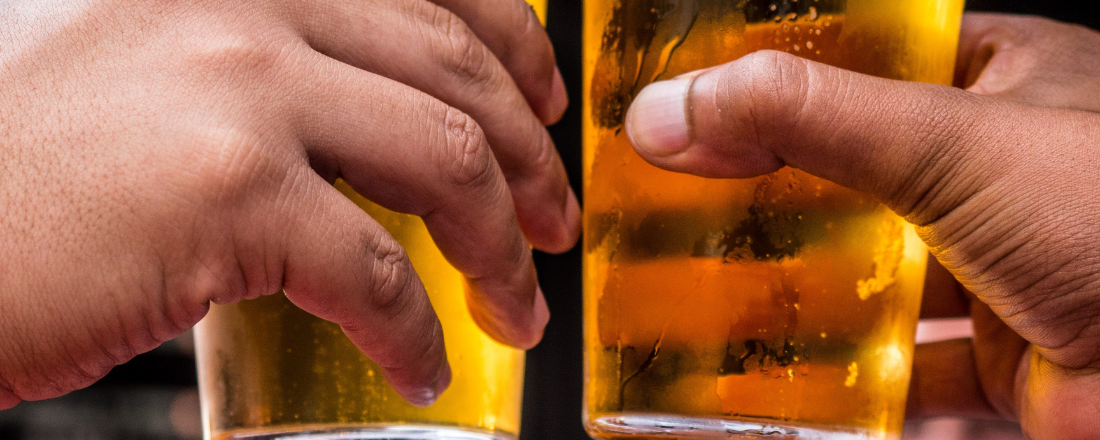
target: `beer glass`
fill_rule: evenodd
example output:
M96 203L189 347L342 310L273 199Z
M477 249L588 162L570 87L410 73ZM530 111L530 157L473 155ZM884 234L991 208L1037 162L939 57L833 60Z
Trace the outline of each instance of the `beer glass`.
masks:
M350 439L515 440L519 435L525 352L499 344L483 333L468 314L462 276L443 258L418 217L391 212L357 195L346 183L337 180L336 187L379 222L403 246L421 278L442 326L453 378L450 387L430 407L418 408L407 403L383 380L380 367L365 357L346 337L338 326L310 315L293 305L282 293L229 305L214 305L196 329L196 350L205 439L284 439ZM545 17L546 0L530 0L540 18Z
M649 165L634 152L622 127L631 100L646 84L735 59L755 50L774 49L870 75L943 84L951 84L963 0L584 0L584 143L585 427L596 438L725 438L897 439L901 433L927 254L913 227L868 196L789 168L748 180L715 180L668 172Z

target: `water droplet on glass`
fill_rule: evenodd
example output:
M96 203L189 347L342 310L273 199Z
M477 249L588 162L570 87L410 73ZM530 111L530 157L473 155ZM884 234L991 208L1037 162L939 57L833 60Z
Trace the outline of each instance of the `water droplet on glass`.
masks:
M793 49L795 52L799 52L800 50L800 45L796 44L794 46L793 44Z
M807 41L805 44L807 49L813 49L813 42L811 41Z
M772 4L769 6L769 10L771 11L775 11L777 10L777 6L776 4Z
M818 17L818 13L815 7L811 6L808 10L808 19L812 21L816 20Z
M797 14L792 12L793 13L789 13L786 17L787 20L792 21L796 19L797 19L798 15Z

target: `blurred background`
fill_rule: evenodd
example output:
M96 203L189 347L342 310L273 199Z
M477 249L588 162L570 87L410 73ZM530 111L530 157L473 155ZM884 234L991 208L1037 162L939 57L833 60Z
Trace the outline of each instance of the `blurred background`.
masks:
M56 399L38 402L25 402L12 409L0 412L0 440L191 440L201 438L192 338L188 333L117 368L95 385ZM576 249L563 255L536 254L540 278L553 315L542 343L528 354L522 440L587 440L580 422L582 386L580 251ZM581 195L580 111L581 95L581 0L549 0L548 29L556 48L560 67L569 89L572 106L562 121L550 129L568 169L576 192ZM1000 421L969 421L946 418L906 424L905 440L1005 440L1024 439L1015 423ZM1085 13L1077 2L1021 0L969 0L967 10L1035 14L1100 29L1100 15ZM971 331L968 320L923 321L917 339L927 341L967 336Z

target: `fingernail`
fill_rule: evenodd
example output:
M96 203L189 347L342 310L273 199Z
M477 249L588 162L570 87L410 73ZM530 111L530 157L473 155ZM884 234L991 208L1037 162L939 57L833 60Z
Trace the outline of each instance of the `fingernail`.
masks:
M690 138L686 110L686 100L693 79L688 78L656 82L645 87L636 97L630 107L625 119L625 130L631 142L637 150L653 156L662 157L678 153L686 149L690 143Z
M549 322L550 316L550 312L543 292L541 286L537 288L534 303L533 317L538 329L543 330Z
M568 106L568 95L560 69L555 67L550 96L540 115L540 121L545 125L552 125L560 120Z

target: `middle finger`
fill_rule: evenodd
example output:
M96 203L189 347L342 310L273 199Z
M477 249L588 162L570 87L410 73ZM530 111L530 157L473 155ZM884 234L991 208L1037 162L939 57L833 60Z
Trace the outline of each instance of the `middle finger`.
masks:
M579 236L579 206L569 186L563 165L548 134L508 72L495 55L461 19L446 9L423 0L384 0L373 2L300 2L308 10L301 12L306 18L301 31L311 46L323 53L344 62L403 83L429 94L473 117L484 132L509 185L521 227L534 247L551 252L561 252L570 249Z
M491 336L503 343L528 349L540 340L548 315L544 299L539 292L530 249L519 228L507 186L480 129L467 115L417 90L315 53L299 65L306 67L296 93L297 128L312 165L328 177L341 177L364 197L390 210L421 216L433 240L448 261L466 277L470 311L475 321Z

